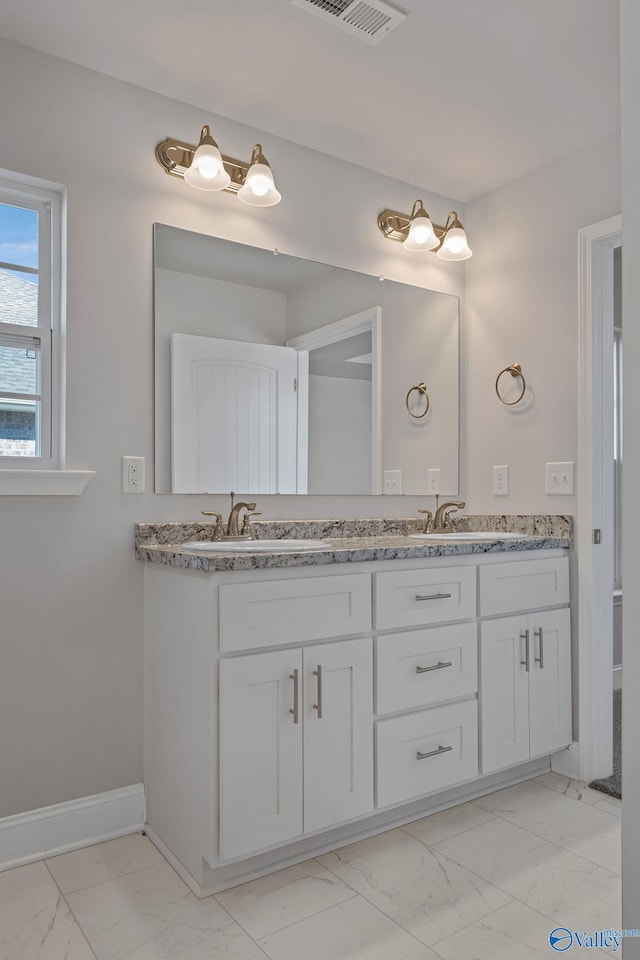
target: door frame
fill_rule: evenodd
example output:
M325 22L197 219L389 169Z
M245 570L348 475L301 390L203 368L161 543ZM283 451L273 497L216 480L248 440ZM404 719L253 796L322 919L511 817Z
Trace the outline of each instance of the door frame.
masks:
M612 523L608 513L613 503L613 428L612 423L613 387L613 249L622 244L622 216L618 215L578 230L579 380L578 400L579 420L579 458L576 537L578 578L578 777L585 782L612 774L613 680L613 549ZM593 530L601 530L601 544L593 544Z

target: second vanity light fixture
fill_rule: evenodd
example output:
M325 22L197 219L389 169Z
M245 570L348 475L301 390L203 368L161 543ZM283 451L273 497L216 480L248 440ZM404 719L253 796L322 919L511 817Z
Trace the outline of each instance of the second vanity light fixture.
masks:
M433 224L421 200L415 200L411 214L407 215L393 210L386 209L378 217L378 227L386 238L402 242L405 249L416 252L423 251L433 252L443 260L452 261L466 260L472 256L472 251L468 245L466 234L456 212L450 212L444 226Z
M281 195L276 188L270 166L263 154L261 144L256 144L253 148L251 159L248 164L221 154L208 125L203 125L198 146L168 138L156 146L156 158L167 174L183 178L188 184L198 189L209 191L226 191L235 193L242 202L254 206L272 206L280 202Z

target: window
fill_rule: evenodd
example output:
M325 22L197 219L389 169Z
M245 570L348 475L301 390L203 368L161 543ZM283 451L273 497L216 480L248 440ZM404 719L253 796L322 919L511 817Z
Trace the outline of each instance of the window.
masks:
M61 193L0 178L0 468L60 468L61 443L60 352L61 326L60 308L61 290Z

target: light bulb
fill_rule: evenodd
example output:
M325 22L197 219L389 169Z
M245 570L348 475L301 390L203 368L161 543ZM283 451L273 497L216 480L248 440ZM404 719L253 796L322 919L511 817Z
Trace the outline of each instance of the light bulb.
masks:
M277 204L281 200L281 195L276 189L272 172L268 163L262 154L258 145L255 146L251 164L247 173L243 187L238 192L238 198L245 203L256 206L269 206Z
M408 250L417 252L431 250L438 246L439 240L436 236L432 222L421 200L417 200L413 207L410 219L408 232L403 244L404 248Z
M452 261L460 261L468 259L472 256L472 251L468 245L466 234L460 223L456 220L454 225L447 232L444 238L441 248L437 251L437 255L442 259Z
M185 172L184 177L187 183L198 189L216 191L225 189L229 184L231 179L224 167L222 157L217 145L211 136L209 126L203 126L199 144L195 152L190 166Z

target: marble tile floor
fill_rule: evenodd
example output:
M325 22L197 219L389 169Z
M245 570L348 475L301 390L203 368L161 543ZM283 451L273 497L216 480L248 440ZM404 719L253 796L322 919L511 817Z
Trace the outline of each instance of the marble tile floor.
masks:
M508 960L531 960L556 956L547 937L557 925L583 931L620 927L620 802L552 773L461 805L211 897L198 901L147 838L136 834L0 873L0 960L265 960Z

